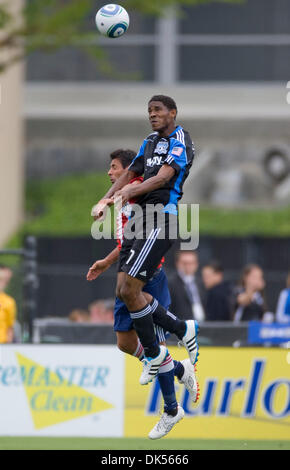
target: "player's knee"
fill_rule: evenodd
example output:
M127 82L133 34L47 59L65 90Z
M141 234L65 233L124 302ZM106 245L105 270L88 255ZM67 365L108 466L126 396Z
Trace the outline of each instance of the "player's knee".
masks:
M135 300L136 296L136 291L129 283L125 283L121 286L120 293L122 299L126 304Z

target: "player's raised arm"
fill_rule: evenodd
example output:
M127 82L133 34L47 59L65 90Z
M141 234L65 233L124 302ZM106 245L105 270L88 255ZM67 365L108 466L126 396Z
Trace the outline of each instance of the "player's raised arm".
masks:
M175 169L166 164L164 164L159 170L158 174L148 179L137 185L129 185L116 192L115 195L117 197L122 197L122 202L124 204L131 199L134 199L151 192L162 187L171 180L175 173Z
M91 214L94 218L96 220L102 217L105 213L106 209L114 203L113 197L116 192L121 189L128 184L130 180L136 177L136 173L127 169L113 185L105 195L92 209Z
M104 198L108 198L111 199L117 191L124 187L125 186L133 179L138 175L133 171L125 168L124 172L111 187L104 197Z
M146 139L145 139L139 150L139 153L135 157L128 168L126 168L114 183L110 189L100 201L93 207L91 215L93 216L95 220L99 219L105 214L106 208L114 203L113 197L115 196L117 192L123 188L133 179L140 176L144 173L144 150Z

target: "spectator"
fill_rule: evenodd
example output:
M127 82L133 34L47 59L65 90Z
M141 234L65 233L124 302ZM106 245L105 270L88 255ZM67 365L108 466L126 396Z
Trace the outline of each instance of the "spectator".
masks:
M222 266L216 260L210 263L205 265L202 270L202 276L203 282L207 291L206 296L205 308L207 321L231 321L232 303L231 304L232 297L232 292L233 290L230 282L224 280L224 275Z
M12 271L6 266L1 265L0 268L0 343L12 343L14 336L14 332L13 330L16 318L16 304L15 300L4 292L12 276Z
M286 289L282 290L279 296L276 312L276 320L277 322L286 323L290 323L290 270L289 272L286 281Z
M80 309L74 309L69 315L69 320L76 323L83 323L90 322L90 316L88 311Z
M194 319L198 321L203 321L205 318L204 310L201 299L202 295L202 288L201 283L197 280L196 275L199 265L197 252L193 251L177 251L175 260L176 272L173 278L170 279L169 286L172 302L170 308L173 311L178 313L179 318L183 320Z
M12 269L9 267L5 265L1 264L0 266L0 270L2 270L4 278L6 281L6 285L5 289L6 289L13 275Z
M108 324L113 325L114 323L114 300L98 300L96 301L95 301L89 305L89 311L90 319L91 323L100 324Z
M253 321L251 320L261 321L266 311L266 304L264 296L265 281L262 269L257 264L250 264L244 267L239 287L236 290L236 301L234 317L234 322L245 321Z

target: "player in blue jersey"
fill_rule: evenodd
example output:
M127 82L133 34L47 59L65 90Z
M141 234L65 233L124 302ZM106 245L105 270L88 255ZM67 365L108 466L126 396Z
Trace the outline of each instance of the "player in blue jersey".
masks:
M188 359L181 361L173 361L169 353L159 368L158 377L159 382L164 401L164 414L167 418L167 427L161 430L159 425L157 434L153 429L149 435L152 438L159 438L168 433L176 422L177 406L174 383L174 374L178 379L179 383L184 384L190 395L193 402L197 401L199 394L199 387L195 375L195 368ZM114 313L114 327L117 337L117 344L120 350L136 357L141 361L144 357L144 349L134 329L133 322L126 306L122 300L116 298ZM89 270L86 278L91 281L95 279L109 268L112 264L118 260L122 244L123 234L125 226L129 219L133 201L129 201L122 209L117 218L117 242L118 248L115 249L104 258L95 262ZM167 310L171 302L167 279L161 264L157 269L153 276L142 289L158 300ZM111 153L111 164L108 173L112 184L119 178L135 157L136 153L130 150L124 150L120 149ZM158 343L165 344L165 334L162 328L155 326ZM140 184L144 178L138 178L131 181L131 184Z
M140 383L145 384L151 381L157 374L158 370L168 353L166 347L158 345L154 330L154 323L160 326L166 331L176 334L187 349L192 365L197 361L198 353L197 335L198 327L195 321L182 321L162 307L155 298L143 291L144 286L154 273L162 258L174 242L171 235L171 229L176 229L177 224L178 202L182 195L182 187L191 167L194 156L193 144L189 135L181 126L176 126L177 107L173 99L163 95L155 95L148 103L149 118L153 132L144 141L137 156L124 174L118 180L99 203L94 208L92 214L96 219L101 216L110 199L113 204L113 196L121 198L123 205L131 199L138 199L138 203L141 208L141 217L135 219L135 237L129 236L129 229L127 225L124 232L124 239L119 260L119 269L117 283L117 296L124 301L130 313L136 331L144 348L145 356ZM141 184L134 186L128 184L132 179L144 174L144 180ZM159 211L163 216L160 220L152 205L160 204ZM179 407L177 413L181 415L184 411Z

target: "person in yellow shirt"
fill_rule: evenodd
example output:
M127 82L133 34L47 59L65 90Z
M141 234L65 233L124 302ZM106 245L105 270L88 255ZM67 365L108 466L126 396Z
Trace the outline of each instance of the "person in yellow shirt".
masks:
M6 289L6 288L11 276L7 276L7 267L3 266L0 266L0 343L11 343L13 340L13 329L16 317L16 303L14 299L3 291Z

